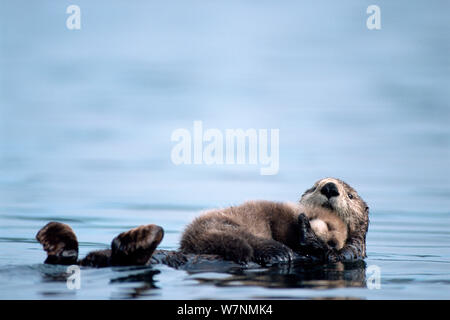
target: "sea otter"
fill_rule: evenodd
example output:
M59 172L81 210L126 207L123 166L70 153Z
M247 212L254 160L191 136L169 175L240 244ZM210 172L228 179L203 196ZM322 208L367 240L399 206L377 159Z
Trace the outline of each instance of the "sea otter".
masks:
M181 241L180 250L186 253L204 253L217 254L227 259L239 262L253 261L265 265L280 261L290 261L294 259L296 253L317 255L329 253L331 257L337 254L348 241L352 247L354 239L363 234L360 247L361 251L360 256L365 257L365 235L367 231L368 219L367 205L348 184L338 179L328 178L316 182L314 186L303 194L298 204L263 201L251 201L235 207L210 210L194 220L184 231ZM309 225L301 227L307 223L302 214L309 218ZM347 231L352 238L347 240ZM331 222L328 227L325 222Z
M185 229L180 242L180 251L187 253L204 253L217 254L228 260L239 262L253 261L264 265L282 261L290 261L294 259L295 253L302 252L305 243L311 239L311 234L302 240L303 233L300 221L300 213L304 213L309 220L310 228L317 238L327 245L330 249L334 248L338 250L344 246L347 239L347 225L333 211L326 208L315 206L304 206L292 203L281 203L266 201L249 201L239 206L212 210L206 212L197 218Z
M366 256L365 243L369 220L369 208L356 191L343 181L333 178L326 178L318 181L302 195L300 200L297 204L265 201L250 201L239 206L208 211L189 224L183 233L179 251L155 250L165 234L162 228L152 224L138 227L122 233L113 239L110 249L90 252L85 258L78 260L78 242L74 232L68 225L57 222L50 222L39 231L36 238L43 246L48 255L45 263L56 264L78 264L85 266L101 267L119 265L143 265L153 263L163 263L174 267L178 267L201 260L229 260L241 263L252 261L262 265L300 260L338 261L362 259ZM326 229L313 221L328 224Z

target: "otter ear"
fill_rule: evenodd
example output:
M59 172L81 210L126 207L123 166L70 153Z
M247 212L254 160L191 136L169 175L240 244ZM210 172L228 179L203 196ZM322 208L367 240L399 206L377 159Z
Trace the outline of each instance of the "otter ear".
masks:
M366 205L365 210L368 214L369 210L369 207L367 206Z

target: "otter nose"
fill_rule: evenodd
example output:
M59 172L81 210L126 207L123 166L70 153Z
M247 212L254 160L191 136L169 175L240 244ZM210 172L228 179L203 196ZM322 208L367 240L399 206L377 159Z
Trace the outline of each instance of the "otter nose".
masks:
M330 182L328 183L327 183L322 187L320 192L324 195L329 199L332 197L337 196L339 196L339 193L337 187L334 183Z

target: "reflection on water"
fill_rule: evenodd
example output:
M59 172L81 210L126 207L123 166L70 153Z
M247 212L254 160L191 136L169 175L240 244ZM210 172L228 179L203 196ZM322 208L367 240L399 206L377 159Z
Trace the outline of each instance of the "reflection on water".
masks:
M155 283L154 276L160 272L159 270L155 270L149 269L151 270L144 270L140 272L113 278L110 281L111 284L118 283L130 283L136 285L122 298L137 298L143 296L150 296L153 289L158 289Z
M241 287L245 286L252 287L256 286L268 288L295 288L326 289L352 287L365 287L365 262L342 264L341 263L326 265L290 265L276 266L263 270L259 268L251 270L244 268L231 268L218 273L214 270L205 271L200 273L196 272L187 272L192 274L191 279L195 279L199 285L210 285L218 287ZM134 298L142 296L148 296L151 290L160 288L155 283L154 276L161 271L151 269L149 270L144 270L139 273L112 279L110 283L135 283L137 286L127 290L129 297ZM152 295L158 295L154 291Z
M199 275L193 278L200 282L198 283L207 284L211 284L222 287L231 286L258 286L270 288L296 288L327 289L345 287L366 287L365 276L365 263L361 261L358 263L341 263L322 265L290 265L276 266L272 267L267 270L252 270L249 272L245 269L230 271L230 276L225 278L211 279L206 276Z
M281 265L264 268L253 266L253 268L239 267L231 263L227 266L217 267L212 266L210 270L204 269L200 271L187 270L190 279L196 281L197 285L210 286L223 288L232 287L237 288L250 287L258 287L274 289L299 289L303 288L321 290L340 288L366 288L366 264L361 261L352 263L318 264L307 265L303 264L294 265L290 264ZM109 285L116 286L119 290L112 293L115 298L137 298L153 296L157 298L162 285L154 277L162 272L156 266L147 267L114 267L100 270L109 276ZM66 272L66 266L53 266L46 265L38 267L43 283L56 283L65 284L70 274ZM74 294L74 292L60 288L60 290L52 293L63 297L67 294ZM51 293L47 290L46 295Z
M253 3L237 0L223 2L174 0L170 5L155 1L139 1L134 4L78 0L82 13L82 30L70 31L65 27L66 4L47 0L34 1L8 0L0 1L0 299L97 299L120 298L194 299L211 298L354 298L385 299L450 298L450 173L450 120L448 1L419 2L379 0L383 29L371 32L365 27L367 3L324 1L312 4L295 1ZM338 177L354 186L371 207L371 222L368 233L366 266L336 265L261 269L232 267L228 270L206 267L188 272L161 265L140 269L82 269L81 290L68 290L63 280L65 269L41 265L46 256L34 239L36 232L51 219L70 224L78 236L81 258L91 250L107 248L115 235L138 225L153 223L163 226L166 234L160 249L176 250L183 227L204 209L238 204L250 199L294 201L318 179L328 176ZM205 127L221 129L280 129L280 170L276 176L260 176L258 166L175 166L170 160L172 131L181 127L191 131L194 120L201 120ZM364 278L370 265L381 268L381 290L366 288Z

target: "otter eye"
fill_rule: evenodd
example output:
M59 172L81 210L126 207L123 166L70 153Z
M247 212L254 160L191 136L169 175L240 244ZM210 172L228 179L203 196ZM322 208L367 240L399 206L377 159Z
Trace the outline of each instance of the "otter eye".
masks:
M306 193L311 193L315 191L316 189L315 185L314 187L311 188L306 191Z
M351 199L353 199L353 195L350 193L348 193L348 197Z

